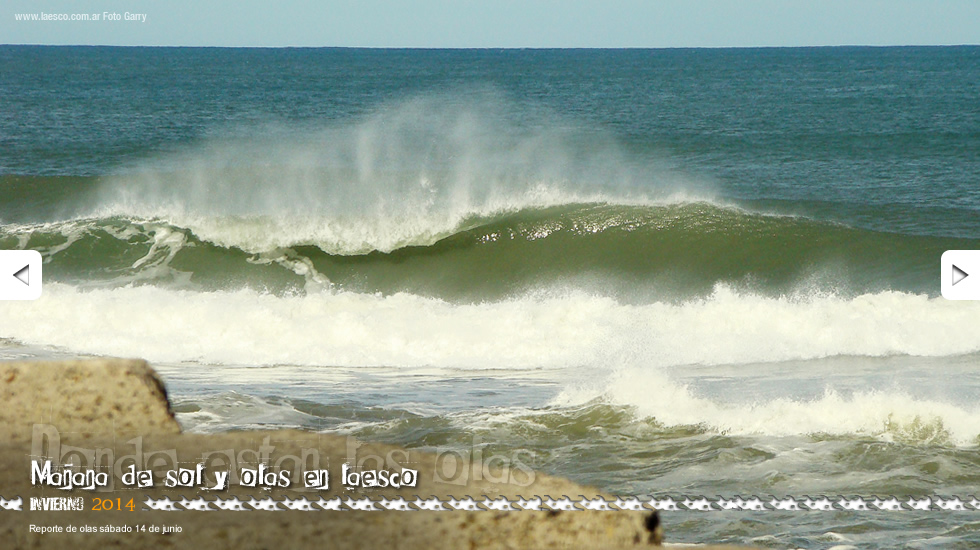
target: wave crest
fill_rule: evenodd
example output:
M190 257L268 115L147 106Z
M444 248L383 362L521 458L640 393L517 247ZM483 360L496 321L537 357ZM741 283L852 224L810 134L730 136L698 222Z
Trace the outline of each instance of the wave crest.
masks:
M270 243L265 234L278 223L216 217L207 222L222 228L231 245L209 240L196 229L174 225L162 220L116 217L75 220L0 228L0 246L37 249L46 257L55 280L113 285L141 282L185 284L184 288L211 289L254 288L279 293L325 287L371 293L407 292L453 300L497 300L532 291L557 287L575 288L642 303L657 299L681 300L710 294L718 282L778 297L804 284L827 291L859 293L891 290L936 293L934 263L944 250L978 247L974 241L882 233L803 218L752 213L739 209L699 202L656 206L644 205L577 204L529 209L474 220L429 244L415 243L384 253L338 254L286 229L278 236L282 244Z
M475 221L525 209L584 202L649 203L684 196L706 196L704 186L685 181L647 159L642 162L627 155L609 133L583 128L557 116L517 107L490 91L464 95L426 96L387 106L357 122L323 129L265 128L250 131L251 136L203 143L198 149L150 161L138 171L106 180L86 216L125 216L160 219L190 229L205 240L254 252L302 243L314 245L331 254L361 254L374 250L386 252L410 245L427 245L471 225Z

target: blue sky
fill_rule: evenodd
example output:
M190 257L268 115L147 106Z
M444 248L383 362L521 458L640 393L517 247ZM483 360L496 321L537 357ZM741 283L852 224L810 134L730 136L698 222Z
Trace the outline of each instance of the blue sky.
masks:
M69 44L225 46L470 47L699 47L980 44L980 0L533 0L515 1L421 0L415 1L251 0L4 0L0 9L0 44ZM69 14L113 12L146 14L146 21L18 21L15 15L40 12Z

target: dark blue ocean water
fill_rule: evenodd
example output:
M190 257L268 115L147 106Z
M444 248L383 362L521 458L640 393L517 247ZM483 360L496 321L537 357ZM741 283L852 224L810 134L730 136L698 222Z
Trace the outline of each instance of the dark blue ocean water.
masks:
M975 92L980 85L979 48L843 48L728 50L439 50L62 48L6 46L0 49L0 87L5 115L0 123L0 171L5 174L50 175L101 175L155 155L271 122L300 125L325 125L368 114L398 101L443 90L457 94L460 101L483 86L498 91L519 110L546 110L589 128L609 131L640 161L666 162L676 170L710 179L729 197L787 202L887 229L897 227L942 234L976 236L978 130L980 121ZM877 217L859 205L878 206ZM909 227L908 216L923 227Z

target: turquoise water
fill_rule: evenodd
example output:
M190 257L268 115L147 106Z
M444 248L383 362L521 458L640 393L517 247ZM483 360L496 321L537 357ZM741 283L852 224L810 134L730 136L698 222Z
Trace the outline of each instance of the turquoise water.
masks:
M286 426L335 431L427 449L499 456L625 495L733 497L896 496L900 499L978 494L980 307L939 298L939 257L946 249L974 249L980 244L980 62L980 48L853 48L728 50L313 50L0 47L0 53L0 248L35 248L44 255L45 295L34 303L0 303L0 357L115 355L145 357L163 373L185 429L200 431ZM974 512L936 511L789 513L665 512L668 540L738 542L783 548L866 547L963 548L977 545Z

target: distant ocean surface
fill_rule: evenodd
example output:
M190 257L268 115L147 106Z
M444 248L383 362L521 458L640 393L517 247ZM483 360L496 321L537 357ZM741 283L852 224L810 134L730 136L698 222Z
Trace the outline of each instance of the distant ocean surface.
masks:
M145 357L163 374L184 428L196 432L269 427L327 430L430 450L517 457L528 466L625 496L889 497L980 496L980 304L940 298L939 258L946 249L980 249L980 47L690 50L419 50L126 48L1 46L0 51L0 249L36 249L44 255L44 294L37 302L0 302L0 359L102 355ZM665 512L667 541L743 543L778 548L977 548L980 542L980 511L963 512Z

